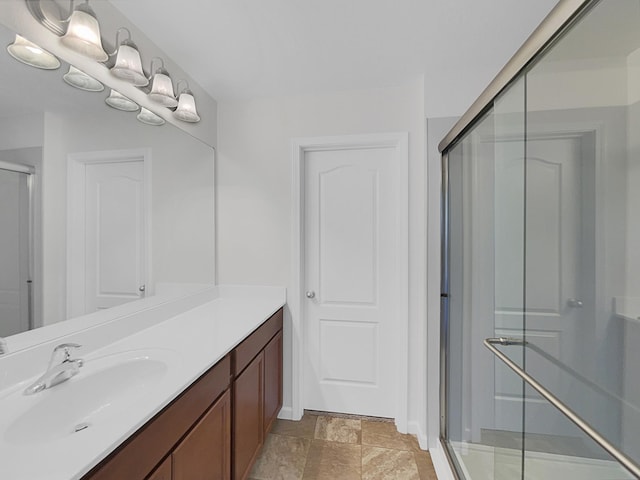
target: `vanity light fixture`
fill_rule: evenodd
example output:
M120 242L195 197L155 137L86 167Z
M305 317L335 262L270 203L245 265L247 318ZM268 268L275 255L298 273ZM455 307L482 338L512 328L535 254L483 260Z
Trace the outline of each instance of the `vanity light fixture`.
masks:
M155 70L151 78L152 86L151 90L148 95L151 100L163 106L171 108L176 107L178 104L174 94L172 81L167 71L164 67L164 63L162 59L158 57L153 57L151 64L151 71L153 71L153 60L158 59L161 63L161 67Z
M138 113L137 118L139 121L145 124L155 126L159 126L164 124L165 120L159 116L147 109L142 106L140 113Z
M87 91L94 92L99 92L104 90L104 85L97 80L76 68L71 64L69 70L63 77L63 80L68 84L76 88Z
M131 112L137 111L140 107L134 102L114 89L111 89L110 95L105 99L105 103L111 107L122 111Z
M187 80L179 80L177 84L179 90L180 82L184 82L188 85L183 89L179 95L178 100L178 108L173 112L174 117L182 121L193 123L199 122L200 118L196 110L195 100L193 94L189 88Z
M138 87L148 86L149 80L145 75L142 68L142 63L139 51L137 47L131 40L131 35L129 29L122 27L118 29L116 36L116 49L111 55L117 54L115 64L109 71L116 77L122 79ZM125 31L128 35L128 38L119 43L119 36L121 31Z
M84 4L78 5L74 10L69 19L69 24L66 32L60 39L61 43L80 54L99 62L104 62L108 60L108 55L102 47L99 24L97 19L95 13L86 0Z
M60 62L57 57L21 36L16 34L14 42L7 46L8 53L15 59L27 65L41 69L52 70L60 67Z

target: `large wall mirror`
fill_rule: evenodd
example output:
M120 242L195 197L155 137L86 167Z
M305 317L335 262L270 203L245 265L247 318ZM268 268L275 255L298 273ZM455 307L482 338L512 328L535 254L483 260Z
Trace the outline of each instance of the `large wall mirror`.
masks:
M137 121L135 112L129 113L111 108L104 102L110 92L109 85L100 91L81 90L66 83L64 77L69 75L70 65L62 61L59 68L52 70L33 68L17 61L3 48L0 52L0 74L3 86L0 93L0 338L153 295L159 283L214 283L214 151L212 147L173 125L151 126ZM16 32L0 24L0 42L4 47L14 42Z

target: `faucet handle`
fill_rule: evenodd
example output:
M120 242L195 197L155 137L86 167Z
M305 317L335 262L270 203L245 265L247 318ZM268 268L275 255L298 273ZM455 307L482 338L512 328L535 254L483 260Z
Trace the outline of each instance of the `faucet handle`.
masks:
M81 347L81 344L71 343L65 343L58 345L54 348L49 365L51 366L57 363L63 363L70 360L71 356L71 349L77 349ZM63 352L64 358L60 362L56 362L56 357L58 357L58 352Z

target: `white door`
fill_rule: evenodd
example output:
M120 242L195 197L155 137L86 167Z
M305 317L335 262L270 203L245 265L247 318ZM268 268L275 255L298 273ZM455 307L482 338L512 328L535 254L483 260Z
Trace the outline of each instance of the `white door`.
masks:
M0 337L8 336L25 331L29 329L29 294L28 290L29 270L29 198L27 182L30 174L0 169Z
M593 158L583 152L579 134L564 137L532 138L527 140L526 185L526 237L523 244L522 237L502 240L525 248L526 341L571 368L581 370L586 365L579 356L580 346L585 351L589 321L593 316L593 278L588 275L592 269L585 251L594 234L588 232L594 218L584 218L594 210L582 206L588 195L582 194L594 188L582 183L591 176L585 174L586 169L593 168ZM509 261L496 243L496 336L522 337L522 267ZM496 362L496 427L514 430L522 429L522 382L500 362ZM575 434L575 428L552 406L532 390L526 389L524 406L527 432L564 435ZM526 370L568 404L584 404L584 398L569 399L569 376L532 349L526 348ZM505 188L505 182L509 182L509 163L522 163L522 142L500 142L496 146L496 180L496 190ZM507 202L496 201L496 232L509 230L509 224L522 226L522 210L514 212ZM522 184L522 167L512 169L520 178L510 180ZM509 285L509 278L517 279ZM520 292L510 292L514 287Z
M86 165L85 191L85 313L107 308L140 298L144 293L145 273L144 202L144 170L142 161L126 161L128 162L90 163Z
M304 156L305 181L304 212L304 287L306 291L303 308L306 321L307 361L305 368L305 389L304 408L308 409L386 417L395 417L395 399L398 391L396 359L407 352L395 351L398 318L394 317L398 303L398 255L396 213L398 203L396 157L394 148L355 148L343 150L309 151Z

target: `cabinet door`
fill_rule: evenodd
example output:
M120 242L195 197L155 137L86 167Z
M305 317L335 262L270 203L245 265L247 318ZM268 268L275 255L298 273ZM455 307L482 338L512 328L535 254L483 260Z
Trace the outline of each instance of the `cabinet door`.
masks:
M282 359L283 343L282 330L267 344L264 350L264 430L266 435L282 406Z
M263 443L264 437L263 419L264 399L263 377L264 373L264 356L262 351L234 381L233 411L234 433L233 445L234 449L234 464L233 475L235 480L245 480L249 474L251 467Z
M162 462L160 466L156 468L152 474L146 480L172 480L172 459L170 455L164 462Z
M192 429L181 443L177 446L172 455L173 463L173 480L227 480L231 478L230 468L231 456L230 452L231 442L231 403L229 390L227 390Z

